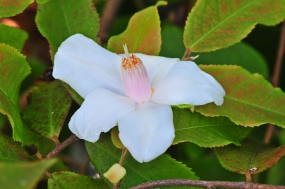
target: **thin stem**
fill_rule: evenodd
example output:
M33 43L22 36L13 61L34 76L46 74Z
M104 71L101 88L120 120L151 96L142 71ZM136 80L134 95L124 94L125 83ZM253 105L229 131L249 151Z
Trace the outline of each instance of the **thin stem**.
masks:
M280 40L277 55L274 71L272 81L273 86L276 87L279 85L279 80L281 71L283 55L284 54L285 36L285 22L283 22L282 26ZM271 137L274 131L274 126L273 124L269 124L264 141L265 144L269 143Z
M278 186L261 184L249 182L236 182L216 181L211 181L193 180L175 179L172 179L168 180L164 180L148 182L135 186L129 189L148 189L161 187L180 186L191 186L209 188L207 189L214 188L220 188L241 189L285 189L285 186Z
M191 50L187 48L186 48L185 52L182 58L182 60L187 59L188 59L191 53Z
M246 181L247 182L251 182L251 175L249 171L245 173Z
M122 167L123 164L125 159L128 152L128 149L124 147L122 150L122 153L119 163ZM118 184L113 185L113 189L118 189L120 185L121 181L117 183Z
M76 135L73 135L71 136L63 142L59 144L49 153L45 159L49 159L56 155L57 154L66 147L73 142L79 139L78 138Z

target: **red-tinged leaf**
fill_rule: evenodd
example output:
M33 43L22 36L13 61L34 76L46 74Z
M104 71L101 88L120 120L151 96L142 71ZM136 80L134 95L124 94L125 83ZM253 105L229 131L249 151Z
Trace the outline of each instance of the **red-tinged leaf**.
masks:
M184 34L184 43L187 48L194 52L206 52L228 47L240 41L248 35L257 23L271 26L280 23L285 17L285 4L283 0L274 0L270 1L266 0L210 0L212 1L204 0L199 0L191 11L187 19Z
M53 56L62 42L70 36L77 33L80 33L89 38L93 39L94 41L98 41L96 37L99 30L99 17L93 4L92 0L83 0L85 1L77 0L72 1L68 0L51 0L43 4L38 5L38 12L36 16L36 23L42 35L47 38L50 44L51 50Z
M25 122L29 127L30 129L34 131L40 135L50 139L56 142L58 141L58 137L72 102L72 100L70 96L59 80L55 80L51 82L39 81L37 82L28 98L29 104L23 113L23 118Z
M0 18L3 17L10 17L20 13L30 4L34 1L32 0L0 0Z
M274 147L270 145L264 144L258 141L251 139L245 139L240 147L231 144L225 147L217 148L216 147L215 152L219 160L223 167L229 170L240 174L244 174L248 172L251 174L255 174L263 171L273 166L285 153L285 145L278 147Z
M36 134L29 130L23 123L20 115L19 96L19 91L21 83L26 76L30 73L30 69L26 61L24 56L20 54L17 50L8 45L0 44L0 76L1 74L0 81L0 113L1 113L7 116L9 120L13 130L13 136L14 140L24 142L22 143L26 144L34 142L37 138Z
M152 55L158 55L161 47L161 36L160 32L161 30L160 25L160 21L157 9L157 6L161 5L165 5L167 3L160 1L154 6L149 7L141 11L134 14L130 20L126 30L122 33L116 36L111 37L108 42L108 49L119 54L123 54L124 52L122 45L127 44L129 52L142 53Z
M227 118L225 117L214 117L214 118L202 116L201 114L197 113L193 113L188 109L173 108L173 114L174 116L173 120L175 127L175 138L173 143L175 144L183 142L192 142L202 147L218 147L227 145L231 143L236 145L240 145L241 140L247 136L251 129L236 125Z
M195 107L195 110L206 116L228 116L235 124L246 126L258 126L262 124L269 123L275 124L282 127L285 127L285 93L278 88L274 88L271 84L258 74L250 74L249 72L238 66L217 66L209 65L211 66L200 65L200 68L211 75L222 85L226 92L226 96L224 98L224 102L222 106L217 106L213 103L202 106Z

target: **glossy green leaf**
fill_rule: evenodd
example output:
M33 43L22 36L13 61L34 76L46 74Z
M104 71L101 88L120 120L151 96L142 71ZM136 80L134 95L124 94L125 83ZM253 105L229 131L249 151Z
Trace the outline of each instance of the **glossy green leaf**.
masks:
M20 54L17 50L8 45L0 44L0 76L1 74L0 81L0 113L1 113L7 116L10 122L13 129L13 136L14 140L23 142L24 143L32 143L35 139L36 135L25 126L22 122L20 114L19 99L19 91L21 83L26 76L30 73L30 69L26 61L24 56Z
M251 174L255 174L263 171L273 166L285 153L285 145L278 147L274 147L252 139L247 138L242 142L242 146L238 147L232 144L225 147L217 148L216 147L215 152L219 160L223 167L229 170L240 174L244 174L248 172Z
M247 136L251 129L236 125L227 118L225 117L214 117L216 118L209 117L205 117L198 113L192 113L189 109L185 109L173 108L173 113L174 117L173 120L175 127L175 138L173 143L176 144L182 142L192 142L202 147L217 147L226 145L232 143L236 145L240 145L240 141Z
M128 154L123 165L126 170L126 174L121 183L120 188L128 188L139 184L144 182L157 180L181 178L182 179L191 179L195 180L199 178L191 171L191 169L169 157L168 155L164 154L160 156L154 160L147 163L140 163L133 159L131 155ZM111 141L110 135L101 133L100 138L97 142L91 143L86 141L85 144L87 151L92 162L101 176L114 164L119 162L121 154L121 150L115 147ZM111 187L113 185L103 176L104 181ZM189 188L188 186L184 188Z
M272 123L285 128L285 93L278 88L274 88L271 84L258 74L251 74L245 70L238 66L214 66L212 65L208 66L200 65L200 68L214 77L222 85L226 92L226 96L224 98L224 102L222 106L217 106L213 103L202 106L195 107L195 110L206 116L228 116L235 124L246 126L258 126L267 123Z
M55 80L51 82L47 82L38 80L37 82L28 98L29 105L28 106L23 113L23 118L26 123L29 127L32 130L39 134L56 142L58 141L58 137L66 117L69 111L72 101L70 96L59 80Z
M93 179L84 175L74 174L76 173L70 172L56 172L52 174L52 179L51 177L48 181L48 189L77 189L81 188L88 189L106 189L108 188L102 179Z
M194 60L198 64L211 65L209 64L220 65L237 65L242 67L248 71L252 73L258 73L265 77L268 77L269 73L266 61L265 60L261 54L249 45L243 42L236 44L228 48L222 49L212 52L202 53L198 53L200 57Z
M119 54L123 54L124 52L122 45L127 44L129 52L132 53L132 52L141 53L152 55L158 55L160 50L161 45L160 22L159 15L157 9L159 5L151 6L133 15L129 22L128 26L124 32L116 36L111 37L108 42L108 49Z
M13 141L9 138L4 136L5 135L0 134L0 162L12 162L25 161L29 160L29 159L26 152L25 151L21 146Z
M270 26L280 23L285 17L285 4L283 0L274 0L270 1L266 0L241 0L237 1L233 0L210 0L212 1L204 0L198 0L187 18L184 35L184 43L187 48L194 52L206 52L228 47L238 42L247 36L255 26L258 23Z
M15 27L5 26L7 25L0 24L0 43L4 43L8 45L12 46L18 50L19 51L21 51L23 47L26 40L27 40L28 36L27 32L25 32L25 31ZM15 40L16 39L18 40Z
M0 162L0 172L6 174L1 174L0 179L0 184L1 188L10 189L30 189L35 187L36 185L40 180L44 174L45 171L54 164L55 164L57 160L55 159L51 159L49 160L38 162L34 162L8 163Z
M98 41L96 37L99 30L99 18L95 8L94 7L92 0L77 1L63 0L51 0L43 4L38 5L38 12L36 16L36 23L42 35L48 39L51 49L52 56L54 55L61 43L70 36L77 33L80 33L89 38L93 39L94 41Z
M24 8L25 10L27 6L33 2L33 0L0 0L0 18L3 17L10 17L20 13L23 12Z

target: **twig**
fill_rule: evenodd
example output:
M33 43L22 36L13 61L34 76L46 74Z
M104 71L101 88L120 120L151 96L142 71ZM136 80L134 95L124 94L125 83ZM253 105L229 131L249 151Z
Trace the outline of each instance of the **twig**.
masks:
M78 138L76 135L73 135L71 136L63 142L59 144L47 155L45 159L49 159L57 154L67 146L73 142L79 139Z
M188 59L191 53L191 50L187 48L186 48L185 52L182 58L182 60Z
M109 35L109 31L111 27L114 20L116 14L121 4L122 0L109 0L106 5L101 19L101 25L100 30L97 36L99 37L102 43L106 41Z
M272 82L273 86L276 87L279 85L279 81L282 64L283 54L284 54L285 36L285 20L282 25L280 40L278 49L276 61L273 75ZM264 141L265 144L268 144L272 135L274 130L274 126L273 124L269 124Z
M164 180L148 182L129 188L132 189L148 189L160 187L182 186L188 186L203 187L209 189L220 188L241 189L285 189L285 186L278 186L261 184L249 182L236 182L216 181L211 181L193 180L175 179L171 179L169 180Z
M122 154L120 159L119 164L122 166L126 157L127 153L128 153L128 149L124 147L122 150ZM113 185L113 189L118 189L121 183L121 181L117 183L118 184Z

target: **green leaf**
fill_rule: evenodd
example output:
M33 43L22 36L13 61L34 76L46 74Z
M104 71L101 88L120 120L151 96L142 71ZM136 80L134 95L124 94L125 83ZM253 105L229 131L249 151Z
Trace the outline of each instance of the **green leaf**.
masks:
M120 188L128 188L139 184L144 182L157 180L181 178L187 179L191 179L195 180L199 178L191 171L191 169L169 157L168 155L164 154L153 160L147 163L140 163L133 159L129 153L124 162L123 166L126 170L126 175L123 179L121 183ZM110 135L102 133L99 140L95 143L85 142L86 149L92 162L101 176L114 164L119 162L121 154L121 150L115 147L111 141ZM107 179L103 177L103 180L108 183L109 187L113 186Z
M70 172L56 172L52 174L52 179L51 177L48 181L48 189L77 189L81 188L88 189L106 189L108 188L102 179L93 179L84 175L74 174L76 173Z
M202 147L217 147L226 145L232 143L236 145L240 145L240 141L247 136L251 129L235 125L235 124L231 122L228 118L224 117L219 117L213 118L209 117L205 117L198 113L192 113L189 109L185 109L173 108L173 113L174 117L173 120L175 127L175 138L173 144L176 144L182 142L188 142L186 141L192 142Z
M49 160L38 162L34 162L8 163L0 162L0 172L6 174L1 174L0 184L1 188L14 189L30 189L35 187L42 177L45 171L54 164L55 164L57 160L55 159L51 159Z
M160 50L161 45L160 22L159 15L157 9L159 5L151 6L133 15L129 22L128 26L124 32L116 36L111 37L108 42L108 49L119 54L123 54L124 52L122 44L127 44L129 52L134 52L147 54L152 55L158 55Z
M23 47L26 40L27 40L28 36L27 32L25 32L25 31L15 27L5 26L7 25L0 24L0 43L4 43L8 45L10 45L17 49L19 51L21 51ZM15 40L16 39L18 40Z
M217 148L216 147L215 152L222 166L228 170L241 174L244 174L248 172L251 174L255 174L263 171L273 166L285 153L285 145L278 147L273 147L270 145L264 144L261 142L251 139L246 138L243 142L242 140L242 146L238 147L232 144L225 147Z
M279 126L285 127L285 94L279 88L275 88L259 74L251 74L245 70L238 66L214 66L212 65L208 66L200 65L200 68L211 75L222 85L226 92L226 96L224 98L224 102L222 106L217 106L213 103L195 107L195 110L206 116L228 116L235 124L246 126L258 126L262 124L269 123L275 124Z
M238 1L230 0L223 1L217 0L213 0L209 1L205 0L199 0L191 11L187 19L184 34L184 43L187 48L194 52L206 52L228 47L238 42L249 34L256 24L262 24L270 26L275 25L285 19L285 5L283 0L275 0L271 1L265 0L242 0Z
M29 130L22 122L20 114L19 99L19 90L21 83L26 76L30 73L30 69L26 61L24 56L20 54L17 50L8 45L0 44L0 76L1 74L0 81L0 113L1 113L7 116L10 122L13 129L13 136L14 140L23 142L27 144L32 142L36 139L36 134Z
M237 65L242 67L252 73L258 73L265 77L268 77L269 73L266 61L265 60L261 54L249 45L243 42L242 42L225 49L221 49L213 52L203 53L197 53L199 54L199 58L195 59L196 64L203 64L208 65L212 64L217 65Z
M43 4L49 1L50 0L36 0L38 4Z
M72 88L66 83L62 82L62 84L66 89L70 95L76 102L77 104L81 105L83 103L84 99Z
M268 170L267 174L266 183L274 185L285 185L285 175L279 173L283 173L285 165L285 160L284 155L278 162L277 164L272 167L272 168Z
M25 151L21 146L10 139L1 134L0 135L0 162L13 162L24 161L28 161L29 159L26 152Z
M30 129L39 134L56 142L58 141L58 137L66 117L69 111L72 101L70 96L59 80L55 80L51 82L37 81L37 82L28 98L29 104L23 113L23 118L26 123Z
M94 41L98 41L96 37L99 30L99 18L95 8L94 7L92 0L77 1L63 0L51 0L43 4L38 5L38 12L36 16L36 23L42 35L47 38L49 42L51 47L51 51L52 55L54 55L61 43L73 34L80 33L89 38L93 39Z
M20 13L23 12L23 11L27 6L33 2L33 0L20 0L22 1L16 0L0 0L0 18L5 17L10 17Z

